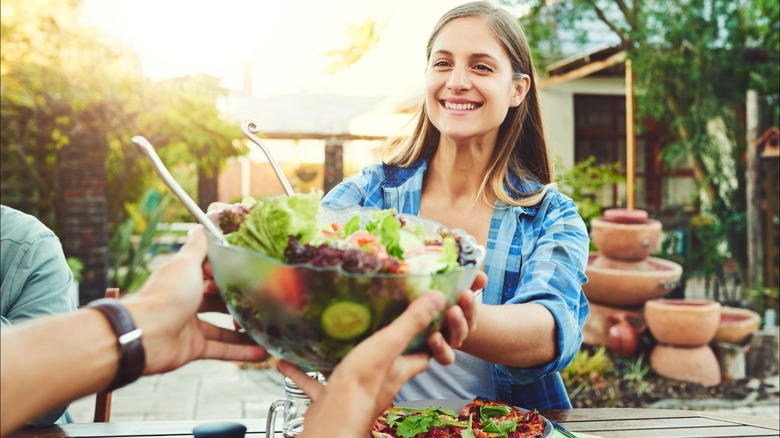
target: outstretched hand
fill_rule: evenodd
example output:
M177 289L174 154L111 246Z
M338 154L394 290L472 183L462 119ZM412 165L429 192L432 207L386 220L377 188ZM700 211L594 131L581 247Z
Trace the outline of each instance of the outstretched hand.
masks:
M478 304L477 295L472 291L477 291L481 289L486 285L487 277L484 272L479 271L473 283L470 291L463 291L458 295L457 306L451 306L446 313L442 329L446 334L447 343L454 349L460 348L467 337L471 333L476 329L476 320ZM434 349L434 359L445 365L452 363L455 359L453 350L449 349L449 351L444 351L444 356L437 356Z
M437 292L429 292L412 302L404 313L386 327L380 330L356 346L343 360L329 377L327 387L321 384L293 365L282 360L279 364L279 370L294 381L312 400L312 404L307 411L304 424L317 424L316 428L309 428L309 435L304 429L304 436L338 436L345 437L349 434L362 438L370 428L371 423L378 414L389 405L398 391L407 381L427 368L431 356L426 353L402 355L412 338L425 328L445 306L444 296ZM440 341L434 341L434 356L450 349L437 331L429 340L438 334ZM341 414L335 417L331 406L342 406Z
M247 336L238 332L215 326L199 319L196 314L200 311L224 309L224 305L213 287L208 286L209 282L204 283L204 271L202 267L206 255L208 243L202 227L198 225L189 235L186 243L172 259L153 273L140 292L124 301L138 326L144 330L143 341L146 350L147 364L144 374L151 374L169 371L196 359L214 359L244 361L257 361L265 359L267 353Z

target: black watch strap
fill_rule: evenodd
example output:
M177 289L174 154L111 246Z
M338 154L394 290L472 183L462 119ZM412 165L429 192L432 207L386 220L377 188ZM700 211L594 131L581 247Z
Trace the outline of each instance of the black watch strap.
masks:
M120 359L116 376L107 390L112 391L135 381L142 375L146 365L144 348L142 342L142 330L136 327L127 309L118 300L110 298L104 298L89 303L88 307L96 310L103 314L109 323L117 337L117 343L120 355Z

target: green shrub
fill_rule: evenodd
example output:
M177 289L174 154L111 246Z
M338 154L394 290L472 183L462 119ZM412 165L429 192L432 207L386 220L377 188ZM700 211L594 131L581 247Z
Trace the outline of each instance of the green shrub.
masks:
M151 257L150 251L155 238L158 233L158 226L161 222L171 198L168 194L161 196L157 190L151 189L145 192L138 203L125 206L131 216L119 224L109 244L109 249L113 259L111 273L110 283L123 291L134 292L143 284L150 274L148 264Z
M617 359L617 366L622 375L622 381L632 386L639 394L643 394L649 391L650 387L645 380L645 377L650 370L650 366L645 363L644 354L639 354L637 358L633 359L625 358L621 358Z
M69 267L73 274L74 282L80 282L82 279L82 273L84 266L83 262L79 259L74 257L66 257L66 261Z
M571 397L573 397L585 388L591 386L603 384L605 377L614 373L614 363L606 351L605 347L601 346L592 353L588 350L582 349L578 351L569 366L560 372L564 382L569 391Z
M595 157L591 156L587 159L576 163L574 167L562 173L556 180L561 191L573 199L578 207L578 212L589 228L592 219L602 215L602 206L596 201L595 194L605 186L625 181L625 177L621 174L619 162L595 165Z

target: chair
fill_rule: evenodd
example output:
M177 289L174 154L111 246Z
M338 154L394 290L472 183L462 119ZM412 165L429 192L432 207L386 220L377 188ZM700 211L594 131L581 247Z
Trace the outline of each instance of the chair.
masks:
M93 422L110 422L110 415L112 392L110 391L102 391L96 394L95 410ZM119 299L120 292L118 288L107 288L105 295L106 298L110 298Z

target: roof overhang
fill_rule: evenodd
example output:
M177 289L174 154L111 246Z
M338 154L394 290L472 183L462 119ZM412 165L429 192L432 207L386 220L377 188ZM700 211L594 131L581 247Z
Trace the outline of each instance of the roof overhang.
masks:
M548 66L546 76L541 79L538 83L538 88L542 90L563 83L600 73L602 73L607 76L618 77L622 77L625 73L623 67L626 57L626 51L620 47L606 47L593 52L565 59Z

